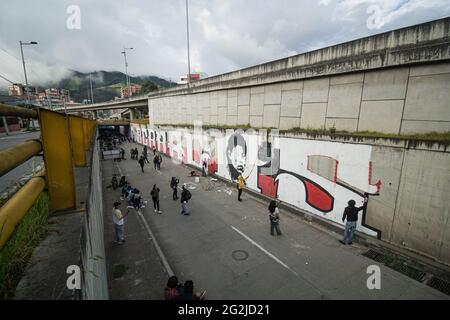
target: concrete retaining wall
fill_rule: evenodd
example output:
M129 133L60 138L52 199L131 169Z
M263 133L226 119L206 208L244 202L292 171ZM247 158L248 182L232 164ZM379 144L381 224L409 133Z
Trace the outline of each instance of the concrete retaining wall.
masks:
M450 162L450 153L446 145L415 143L399 140L316 137L288 135L272 135L264 130L215 130L201 131L170 127L157 128L133 124L131 132L135 140L150 147L156 146L159 151L176 160L199 167L204 159L208 165L208 171L229 180L236 180L240 165L247 180L247 187L264 195L275 198L327 220L331 224L342 227L342 213L349 199L355 200L358 206L362 205L364 193L369 195L369 201L358 222L358 231L390 243L422 254L446 264L450 264Z
M191 124L195 121L201 121L206 125L225 125L229 126L248 125L256 128L273 127L285 130L297 127L319 129L323 128L350 131L373 131L398 134L423 133L433 131L450 132L450 26L450 17L422 24L376 35L321 49L191 83L190 88L179 86L149 95L149 117L152 124Z
M360 72L345 75L333 76L276 84L256 86L250 88L221 90L201 93L154 97L149 99L149 116L152 124L192 124L196 121L202 121L204 125L224 125L229 126L246 125L257 128L278 128L282 130L297 128L328 129L332 128L345 131L372 131L397 134L424 133L433 131L440 132L450 132L450 62L436 64L405 67L383 70Z

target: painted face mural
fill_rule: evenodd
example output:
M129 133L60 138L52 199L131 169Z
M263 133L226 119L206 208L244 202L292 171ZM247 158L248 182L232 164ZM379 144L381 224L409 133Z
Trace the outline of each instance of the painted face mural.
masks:
M244 172L246 168L247 162L247 145L245 140L242 135L237 133L233 133L228 139L226 155L227 159L228 169L232 180L237 180L238 176Z

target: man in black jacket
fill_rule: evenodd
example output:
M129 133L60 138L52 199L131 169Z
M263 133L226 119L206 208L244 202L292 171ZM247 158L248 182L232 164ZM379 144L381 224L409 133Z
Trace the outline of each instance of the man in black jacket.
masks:
M345 226L344 237L343 242L341 239L340 242L345 245L350 244L351 246L357 224L358 216L358 212L364 209L368 200L367 195L364 199L364 204L360 207L355 207L356 202L353 200L348 201L348 205L345 209L342 219L343 222L347 219Z
M191 196L191 194L189 190L187 190L186 185L187 184L183 184L181 196L182 211L181 214L185 215L189 215L190 213L190 211L188 205L188 201L190 200Z

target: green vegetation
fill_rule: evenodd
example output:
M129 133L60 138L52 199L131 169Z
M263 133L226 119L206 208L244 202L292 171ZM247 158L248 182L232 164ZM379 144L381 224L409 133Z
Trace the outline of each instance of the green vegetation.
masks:
M0 300L5 299L9 299L13 297L15 289L21 278L34 249L40 241L44 238L47 233L48 207L48 197L47 193L43 192L39 196L34 204L27 213L22 220L17 226L13 234L0 252Z
M153 82L149 80L145 80L141 85L142 86L141 89L140 94L143 94L151 92L156 91L158 90L158 86L153 83Z
M119 265L114 265L113 270L113 278L116 279L121 277L125 275L126 271L130 268L122 264L117 264Z
M280 130L280 133L291 133L311 135L325 135L339 137L350 137L373 138L395 139L400 140L418 140L422 141L445 142L450 142L450 131L442 133L434 132L427 133L421 134L411 134L405 135L393 134L370 131L360 131L356 132L338 131L334 128L326 129L295 128L288 130Z
M323 129L301 128L297 127L289 130L278 130L282 134L305 134L311 136L322 136L322 135L334 137L350 138L354 137L359 138L380 139L404 140L415 141L434 142L446 144L450 142L450 131L441 133L436 132L432 132L421 134L414 134L402 135L368 131L349 132L347 131L339 131L334 127L327 129L321 128ZM259 130L261 129L272 130L277 128L267 128L253 127L248 124L246 125L238 125L234 126L222 125L202 125L203 130L212 129L226 130L229 129L241 129L246 130L250 129ZM194 129L194 124L156 124L161 127L168 126L178 128L187 128Z
M99 71L91 73L92 86L93 88L94 102L102 102L112 100L116 97L120 97L120 89L125 83L126 76L124 73L115 71L111 72L105 71ZM76 71L72 71L72 75L57 82L50 83L45 87L52 87L70 90L70 97L76 102L83 102L83 100L88 99L88 93L90 96L90 82L89 73L84 73ZM144 85L145 82L150 82L157 87L166 88L174 86L175 84L155 76L145 76L135 77L129 76L130 83L135 84Z

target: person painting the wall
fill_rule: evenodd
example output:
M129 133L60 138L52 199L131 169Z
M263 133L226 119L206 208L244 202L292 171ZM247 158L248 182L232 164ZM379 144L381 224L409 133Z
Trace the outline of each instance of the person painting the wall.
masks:
M363 206L359 207L355 207L356 202L353 200L348 201L348 205L345 209L343 214L342 221L343 223L347 219L345 226L344 237L340 242L345 245L351 245L353 239L357 224L358 216L358 212L364 209L368 201L368 196L365 194Z
M242 201L241 197L243 189L246 184L246 179L241 175L243 174L239 174L238 179L237 177L238 197L238 201Z
M233 181L237 181L238 197L238 201L242 201L241 196L248 177L244 178L243 174L246 168L247 158L247 147L246 142L242 135L238 133L233 133L228 140L227 153L226 151L229 172L230 176Z

